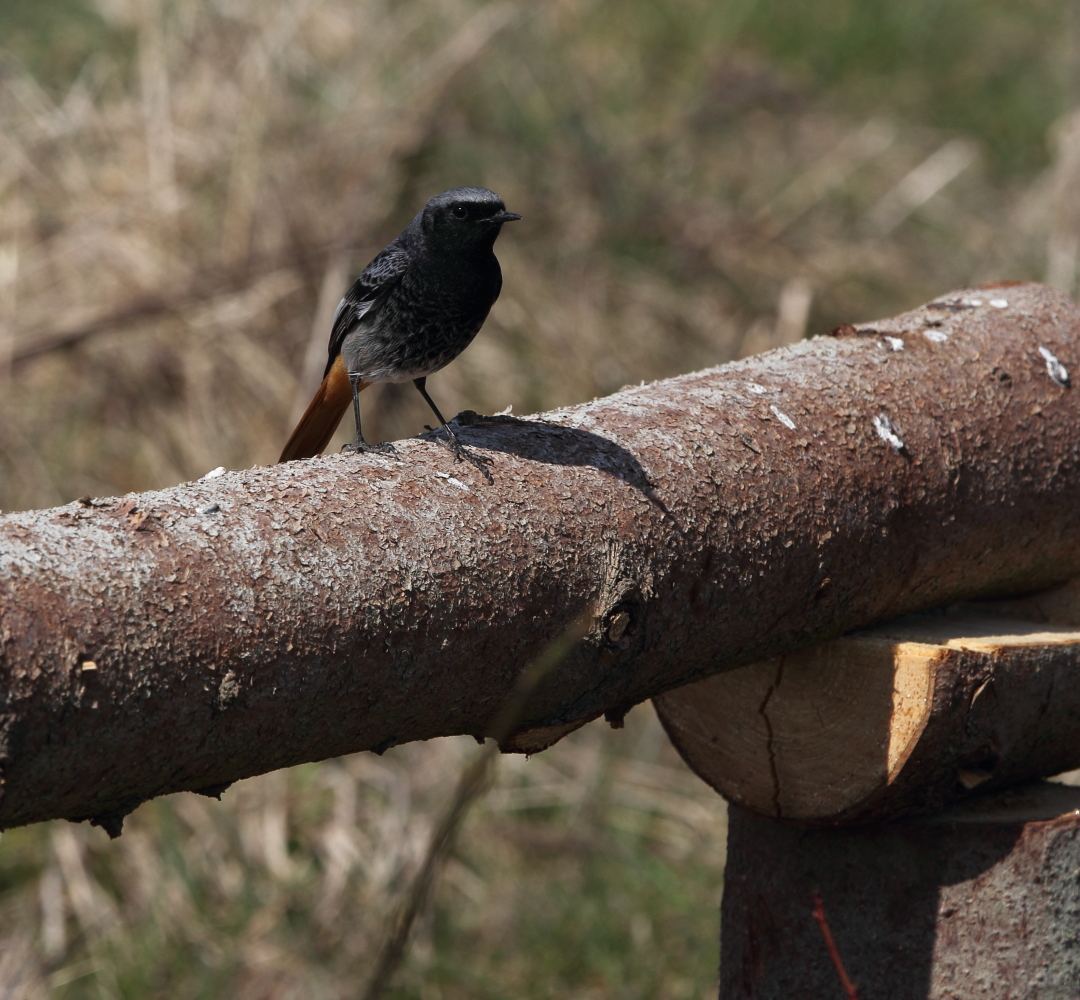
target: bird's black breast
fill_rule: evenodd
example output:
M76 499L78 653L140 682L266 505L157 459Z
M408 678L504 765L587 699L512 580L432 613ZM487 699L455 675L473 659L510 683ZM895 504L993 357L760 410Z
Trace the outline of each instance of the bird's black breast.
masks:
M370 381L402 381L430 374L445 366L468 346L484 322L501 289L501 270L493 252L478 258L438 261L413 258L400 278L358 321L355 328L343 340L341 350L350 371L357 371Z

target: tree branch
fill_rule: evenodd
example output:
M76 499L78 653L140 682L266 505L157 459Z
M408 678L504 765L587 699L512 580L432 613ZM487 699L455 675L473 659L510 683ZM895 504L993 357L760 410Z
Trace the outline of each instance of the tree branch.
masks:
M184 789L216 792L238 778L306 761L448 734L483 735L527 663L589 605L599 609L589 634L532 695L507 749L538 750L599 713L618 723L631 705L663 691L905 612L959 599L1037 589L1080 573L1080 399L1066 375L1080 363L1080 312L1062 294L1027 284L956 293L912 313L538 417L458 417L463 443L493 458L494 487L429 438L398 443L399 457L346 454L229 474L163 491L0 517L0 755L4 778L0 825L7 827L53 817L94 818L115 832L124 814L151 796Z

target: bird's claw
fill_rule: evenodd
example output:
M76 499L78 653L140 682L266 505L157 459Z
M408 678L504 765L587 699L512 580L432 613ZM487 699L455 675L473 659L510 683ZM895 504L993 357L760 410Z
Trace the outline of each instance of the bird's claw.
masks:
M452 431L446 427L447 435L433 438L440 445L448 449L453 455L456 461L465 461L474 466L485 478L489 485L494 485L494 478L488 467L493 464L493 460L485 456L478 455L466 448Z

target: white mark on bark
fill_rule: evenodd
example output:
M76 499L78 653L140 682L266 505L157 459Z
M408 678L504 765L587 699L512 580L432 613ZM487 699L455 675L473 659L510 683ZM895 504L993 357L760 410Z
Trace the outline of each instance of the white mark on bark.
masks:
M1069 387L1070 381L1068 372L1064 365L1045 347L1040 346L1038 349L1040 354L1046 362L1046 369L1051 378L1055 383L1064 388Z
M442 478L467 493L472 493L472 491L462 482L449 474L437 471L435 476Z
M905 345L902 338L889 336L885 336L884 339L889 349L894 352L898 352L904 350Z
M778 420L788 428L793 430L797 427L794 422L787 414L783 412L774 405L770 405L771 412L776 416Z
M904 443L897 433L887 416L883 414L880 414L873 418L873 425L879 437L897 451L902 451L905 447Z

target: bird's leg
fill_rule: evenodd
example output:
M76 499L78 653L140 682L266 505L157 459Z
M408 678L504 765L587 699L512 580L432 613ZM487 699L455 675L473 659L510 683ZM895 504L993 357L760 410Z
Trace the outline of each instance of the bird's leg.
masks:
M360 379L359 374L350 372L349 377L352 394L352 402L354 415L356 436L355 437L355 444L357 448L366 444L362 434L360 409L359 400L359 385Z
M476 455L464 447L448 424L429 394L426 389L426 377L421 377L413 380L414 384L435 414L447 436L446 446L453 454L457 461L464 459L474 466L483 474L491 485L495 482L487 467L492 461L488 458Z
M359 399L360 386L362 378L360 373L350 372L349 377L352 393L352 400L356 431L356 438L354 444L345 444L341 450L361 452L372 452L384 454L396 454L396 450L390 442L384 442L377 445L369 445L365 440L362 433Z

